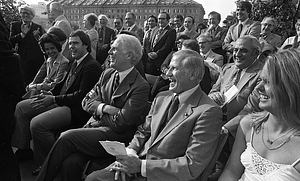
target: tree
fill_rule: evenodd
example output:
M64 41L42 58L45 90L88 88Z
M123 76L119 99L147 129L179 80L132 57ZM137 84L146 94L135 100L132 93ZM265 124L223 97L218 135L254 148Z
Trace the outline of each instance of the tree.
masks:
M13 21L17 21L21 19L20 18L18 8L21 6L26 4L24 0L17 0L19 1L13 0L0 0L0 9L4 19L8 27L10 27L10 26Z
M277 26L273 33L275 33L282 36L283 38L284 39L291 36L295 34L295 29L294 25L298 17L299 5L300 4L295 4L293 0L273 0L265 1L255 0L257 1L252 1L253 9L253 11L251 19L255 20L256 21L262 21L263 17L269 16L275 18L277 21Z

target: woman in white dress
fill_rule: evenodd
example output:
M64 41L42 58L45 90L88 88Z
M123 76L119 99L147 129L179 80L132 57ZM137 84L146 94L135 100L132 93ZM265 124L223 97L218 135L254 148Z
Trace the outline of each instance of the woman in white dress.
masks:
M273 55L268 57L267 61L261 73L261 81L256 90L260 96L259 105L263 112L250 114L244 117L240 123L231 155L225 168L218 181L229 181L233 180L248 181L299 181L300 179L300 96L300 51L295 49L289 49L280 51Z

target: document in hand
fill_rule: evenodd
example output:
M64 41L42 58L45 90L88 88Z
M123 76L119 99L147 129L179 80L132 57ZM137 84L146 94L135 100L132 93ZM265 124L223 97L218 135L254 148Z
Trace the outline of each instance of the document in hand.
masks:
M228 91L224 93L225 101L223 105L221 106L223 106L232 100L234 97L239 91L239 90L234 84Z
M120 142L114 141L99 141L100 143L106 151L108 153L114 156L121 155L127 155L126 149L125 148L125 144Z

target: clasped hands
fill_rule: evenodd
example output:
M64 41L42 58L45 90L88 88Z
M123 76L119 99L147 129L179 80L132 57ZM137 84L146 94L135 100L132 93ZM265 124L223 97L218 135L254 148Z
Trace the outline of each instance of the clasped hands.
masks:
M31 97L32 101L31 100L30 105L32 105L32 108L36 109L40 109L45 108L49 106L54 103L54 96L50 95L48 95L41 93L42 94L35 95Z
M115 171L115 180L121 179L121 181L126 181L126 176L130 177L133 176L133 175L141 172L141 167L142 161L137 157L133 155L129 154L130 155L120 155L116 156L116 161L109 166L109 171Z

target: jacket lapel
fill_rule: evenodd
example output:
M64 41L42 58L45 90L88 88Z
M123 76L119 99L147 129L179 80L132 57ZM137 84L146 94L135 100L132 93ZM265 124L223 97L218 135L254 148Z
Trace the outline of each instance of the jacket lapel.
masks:
M158 135L154 140L150 147L151 147L161 140L162 139L168 134L177 126L188 118L194 113L193 109L198 106L199 103L203 94L203 93L199 86L188 98L184 103L182 103L178 110L161 132ZM156 130L155 131L156 133L159 129L159 127L152 127ZM168 99L168 103L170 103L172 96ZM158 123L161 123L162 119L161 121ZM164 112L166 109L165 107Z
M136 80L137 72L134 67L134 69L133 69L124 79L120 84L115 91L112 96L112 103L116 98L120 97L124 94L128 92L129 91L131 86L134 82Z

